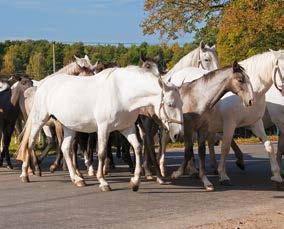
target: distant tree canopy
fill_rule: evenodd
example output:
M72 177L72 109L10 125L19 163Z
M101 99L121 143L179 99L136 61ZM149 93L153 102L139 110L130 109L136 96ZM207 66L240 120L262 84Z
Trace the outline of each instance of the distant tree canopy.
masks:
M159 64L162 69L171 68L182 57L196 47L191 44L186 44L182 46L177 44L169 45L164 44L160 45L150 45L146 43L142 43L141 45L134 45L127 47L122 44L116 45L85 45L82 43L67 44L55 43L56 65L56 70L58 70L67 64L74 60L74 55L82 57L86 54L89 56L93 64L98 60L108 63L116 63L121 66L126 66L132 64L136 65L140 64L140 55L142 54L148 58L152 58L158 55L160 56L160 60ZM28 40L26 41L10 41L0 42L0 73L3 75L7 75L19 73L26 73L30 75L35 79L41 79L53 73L53 60L52 43L45 40L36 41Z
M178 0L145 0L144 7L147 16L141 24L144 34L148 34L159 33L161 37L165 37L171 39L175 39L188 32L195 32L194 44L198 44L202 40L211 45L216 43L219 56L222 65L230 63L234 60L241 60L261 52L266 51L270 48L275 49L283 49L284 41L284 11L284 0Z
M219 31L217 37L217 45L220 61L224 64L228 64L236 60L241 60L251 56L268 50L269 48L277 50L283 48L284 44L284 2L282 1L269 0L263 1L240 0L234 1L225 8L220 23Z

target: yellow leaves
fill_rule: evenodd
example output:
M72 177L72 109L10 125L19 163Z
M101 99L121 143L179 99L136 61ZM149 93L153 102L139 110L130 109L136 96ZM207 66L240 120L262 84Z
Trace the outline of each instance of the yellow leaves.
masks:
M220 24L220 29L217 38L217 47L221 62L223 65L230 64L232 61L244 59L257 53L262 52L271 48L282 48L279 45L279 40L283 39L283 26L284 22L283 13L281 15L281 11L283 9L283 5L282 1L274 1L241 0L237 1L232 1L224 10ZM282 38L280 37L282 32Z

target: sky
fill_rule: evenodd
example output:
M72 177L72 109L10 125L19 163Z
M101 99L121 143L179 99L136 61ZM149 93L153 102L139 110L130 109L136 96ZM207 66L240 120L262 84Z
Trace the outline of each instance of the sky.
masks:
M77 42L79 41L87 43L89 42L94 43L98 42L107 43L140 43L145 41L152 44L158 44L160 40L158 35L144 36L142 29L139 25L145 16L143 9L144 0L0 0L0 42L5 40L44 39L52 41L67 42ZM182 43L191 41L192 35L188 34L175 41Z

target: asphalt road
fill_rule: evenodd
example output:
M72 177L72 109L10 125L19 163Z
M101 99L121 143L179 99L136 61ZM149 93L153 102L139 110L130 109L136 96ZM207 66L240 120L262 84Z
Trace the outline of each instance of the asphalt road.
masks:
M62 171L50 174L47 169L48 162L45 163L45 170L42 177L30 176L31 183L27 184L19 183L19 165L12 171L5 168L0 168L0 228L95 228L188 228L228 219L243 217L259 212L275 210L284 211L284 189L277 191L274 184L270 181L270 171L269 162L262 145L241 145L245 153L246 167L245 171L241 171L234 165L234 157L231 153L228 162L228 173L234 186L226 187L220 186L217 175L209 175L209 179L214 183L215 192L206 192L198 179L184 176L168 185L159 185L152 181L150 182L143 181L137 193L131 191L128 187L130 175L126 167L120 162L118 168L111 172L111 176L107 178L113 190L107 193L100 192L95 178L90 178L84 173L88 187L78 188L71 184L68 174ZM182 161L182 154L180 150L170 150L166 157L169 170L173 170ZM212 173L208 167L208 175Z

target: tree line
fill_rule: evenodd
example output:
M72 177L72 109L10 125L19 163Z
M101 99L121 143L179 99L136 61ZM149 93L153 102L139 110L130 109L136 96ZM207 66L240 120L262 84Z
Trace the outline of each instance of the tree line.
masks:
M86 53L94 64L98 59L104 63L115 63L123 67L131 64L138 65L140 62L140 56L143 55L148 58L152 58L158 55L160 56L159 66L165 70L166 68L170 69L178 60L197 46L189 43L181 46L177 43L170 45L163 44L161 45L150 45L146 43L143 43L139 45L132 45L128 47L122 44L114 45L85 45L80 42L72 44L64 44L56 41L55 46L56 71L74 60L74 56L83 57ZM25 41L10 41L0 42L0 71L1 75L21 74L23 73L28 74L38 81L48 75L53 73L53 55L52 42L45 40L27 40Z

